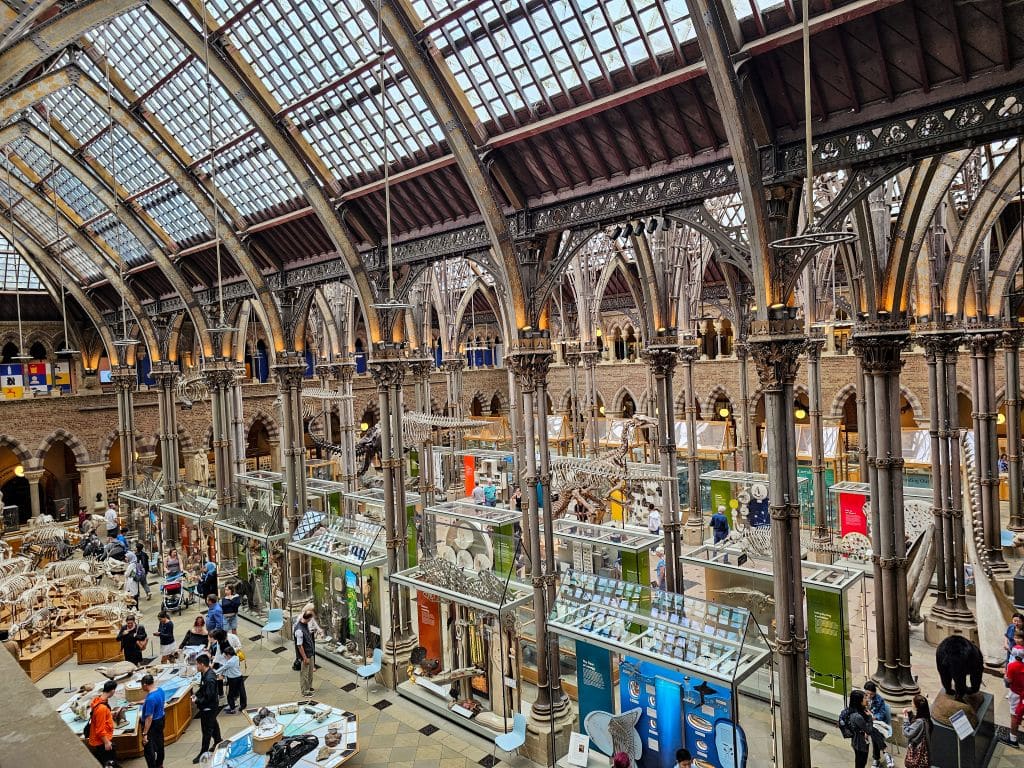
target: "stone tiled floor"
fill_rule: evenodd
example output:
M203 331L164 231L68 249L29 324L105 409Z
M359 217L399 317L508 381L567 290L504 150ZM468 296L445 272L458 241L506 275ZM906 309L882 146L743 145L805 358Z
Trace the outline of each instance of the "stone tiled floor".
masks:
M325 661L315 675L316 699L358 714L360 752L347 764L353 766L405 768L477 768L491 757L492 745L480 737L432 714L377 685L369 691L352 674ZM250 707L265 703L279 703L296 699L299 693L298 673L291 671L291 652L273 653L273 649L282 647L282 640L275 634L261 644L247 639L258 634L258 627L242 620L239 631L247 657L247 689ZM758 701L741 697L741 720L750 744L748 768L769 768L772 764L769 708ZM832 723L812 719L811 726L820 737L811 741L812 768L825 768L853 764L849 746ZM863 635L865 624L869 635L869 658L874 657L872 581L867 579L866 621L855 611L851 623L853 642L851 653L856 680L863 674ZM930 697L938 687L933 648L925 643L921 627L912 629L912 652L922 691ZM38 682L39 689L63 689L69 678L74 686L100 679L93 665L78 666L71 661ZM187 768L199 749L200 727L194 720L179 742L167 747L166 768ZM991 764L995 768L1024 768L1024 752L1000 745ZM996 696L996 723L1006 724L1008 717L1002 687L995 678L985 677L986 690ZM228 738L247 724L243 715L220 715L221 733ZM156 626L157 601L143 602L143 624L151 631ZM498 760L515 768L533 768L534 763L519 756L507 756L498 751ZM179 636L191 622L192 614L174 618ZM145 764L142 758L123 761L128 768L142 768ZM698 583L694 591L699 592L700 574L687 571L686 577ZM68 697L59 692L50 700L57 706ZM384 700L392 703L382 710L372 706ZM896 752L897 765L902 765L902 755ZM357 684L349 693L341 688Z

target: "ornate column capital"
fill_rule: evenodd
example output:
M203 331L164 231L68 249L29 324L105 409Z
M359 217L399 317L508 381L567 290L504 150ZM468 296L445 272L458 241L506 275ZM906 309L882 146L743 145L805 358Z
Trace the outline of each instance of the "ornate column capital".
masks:
M805 340L803 350L809 360L820 360L821 352L825 345L826 341L823 335L818 333L814 333Z
M687 343L679 346L677 352L677 356L680 362L687 364L693 363L700 358L700 351L699 346L695 343Z
M451 357L445 356L442 361L442 370L447 373L452 372L458 372L464 369L467 365L465 358L459 356Z
M1003 330L1000 336L1000 344L1005 351L1014 351L1019 350L1022 340L1024 340L1024 328L1016 327L1010 327Z
M574 367L578 366L582 359L582 354L578 347L572 346L567 348L567 349L563 356L567 366Z
M211 391L216 388L225 388L233 382L235 374L232 366L230 366L228 361L223 359L215 359L213 360L208 360L200 370L207 387Z
M862 332L853 334L852 345L861 360L862 369L869 374L885 374L898 373L903 367L902 351L909 346L910 338L909 331L905 329L896 331L875 331L867 329Z
M670 375L678 363L680 354L680 347L676 344L653 344L645 347L641 354L646 361L653 375L660 378Z
M168 362L159 362L151 368L150 375L162 389L173 389L176 383L179 373L177 367Z
M750 355L757 369L759 380L766 389L792 385L795 381L799 366L799 356L805 349L806 341L803 337L789 336L773 337L769 336L748 341Z
M375 357L370 360L368 368L378 390L385 391L390 388L399 387L403 384L404 378L408 365L408 361L398 357Z
M1002 332L997 329L979 329L981 330L968 331L966 335L970 346L972 355L981 356L989 356L994 355L997 346L1001 340Z
M411 374L418 379L429 377L434 367L434 363L433 359L420 357L421 358L414 358L409 360L408 364Z
M307 367L305 359L296 353L281 353L278 357L278 362L271 367L274 374L282 391L300 387Z
M24 478L31 484L38 484L44 475L45 471L44 469L24 469Z
M111 372L111 381L116 391L121 392L132 391L137 385L137 374L134 368L130 366L115 366Z
M930 361L939 356L943 356L955 363L959 347L963 340L963 334L958 330L949 329L920 332L914 336L914 342L924 349L926 358Z
M552 350L548 349L529 347L515 349L510 353L506 355L506 363L516 377L520 380L523 392L534 392L538 387L546 384L548 372L553 356Z
M346 359L341 361L335 361L331 363L332 374L337 381L343 384L351 384L355 375L355 363L350 360Z

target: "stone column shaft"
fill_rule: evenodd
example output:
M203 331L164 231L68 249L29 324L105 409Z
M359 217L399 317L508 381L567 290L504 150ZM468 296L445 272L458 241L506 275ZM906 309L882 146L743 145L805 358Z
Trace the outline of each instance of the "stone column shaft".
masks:
M1009 529L1018 532L1024 532L1024 500L1022 496L1021 421L1021 397L1019 352L1023 331L1015 328L1004 333L1002 339L1005 358L1005 371L1006 387L1005 392L1009 501Z
M828 541L831 537L826 511L826 494L822 415L821 406L821 389L820 366L821 349L824 345L824 338L820 336L809 337L806 347L808 371L809 416L812 436L811 449L812 486L814 498L815 538L819 541Z
M134 457L135 453L134 404L133 396L137 381L135 370L129 366L117 366L112 373L112 381L115 387L118 418L119 449L122 469L122 483L125 490L135 489Z
M976 481L979 491L983 524L983 534L986 553L994 572L1009 575L1009 569L1003 560L1001 542L1000 504L998 494L998 445L996 435L995 380L994 366L995 350L998 337L994 332L982 331L970 335L972 354L972 379L974 398L973 418L975 431L976 465Z
M678 346L673 344L648 347L645 353L654 381L654 401L656 406L658 425L658 450L660 471L664 475L675 480L663 483L662 529L664 535L666 583L669 590L681 593L683 589L682 568L678 558L682 555L676 446L674 440L673 372L678 361Z
M751 421L749 388L748 381L748 348L745 340L736 343L735 348L738 362L740 389L740 397L739 408L735 421L739 428L743 463L743 470L750 473L755 471L754 429Z
M771 516L774 594L775 598L776 646L779 675L783 765L811 765L810 759L806 665L806 637L800 551L800 516L796 470L793 390L804 340L801 336L778 335L752 338L749 345L765 398L769 486L769 508Z
M701 504L699 480L699 469L696 433L696 408L694 382L694 363L699 355L699 348L695 346L682 346L679 351L679 357L683 364L683 393L685 400L685 411L687 427L687 475L689 506L684 535L686 543L690 545L699 545L704 537L704 527Z
M600 354L593 345L586 345L580 356L584 364L586 396L587 400L587 411L589 415L590 435L588 448L591 456L599 453L597 424L601 416L597 399L596 374L596 367Z
M304 430L301 407L301 387L306 366L305 359L299 353L280 353L273 370L278 382L281 401L283 453L284 457L285 490L284 511L286 521L300 519L307 509L306 496L306 479Z
M180 462L180 448L177 423L177 405L175 399L175 391L178 374L177 368L171 363L163 363L152 368L151 375L156 381L158 386L158 405L160 425L159 438L161 449L161 460L163 472L163 492L165 501L176 501L178 497L178 470Z
M202 371L205 379L210 399L215 481L218 508L224 511L230 504L234 495L234 468L230 451L230 408L228 402L228 388L234 375L229 363L223 360L210 360Z
M335 365L335 373L338 383L338 390L342 396L339 406L339 444L341 448L341 465L342 473L341 480L345 485L347 491L357 491L358 484L355 451L355 442L356 426L354 409L353 382L355 371L355 364L347 359Z
M24 476L29 483L31 516L36 519L42 514L42 506L40 482L44 474L44 469L35 469L33 470L25 470Z

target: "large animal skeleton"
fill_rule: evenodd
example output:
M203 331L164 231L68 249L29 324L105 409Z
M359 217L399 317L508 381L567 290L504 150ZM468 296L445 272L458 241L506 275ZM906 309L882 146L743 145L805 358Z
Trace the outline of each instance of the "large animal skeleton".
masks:
M31 566L31 559L20 556L0 560L0 580L6 579L7 577L27 572Z
M499 605L505 601L506 590L504 581L491 571L474 572L465 570L443 558L429 556L421 562L420 576L424 581L454 592Z
M588 518L593 522L602 522L606 515L606 502L616 490L625 490L629 484L638 482L669 481L673 479L644 468L629 461L635 433L652 428L656 423L652 418L638 414L627 420L623 428L619 446L596 457L555 456L550 459L552 491L559 493L559 500L553 505L552 513L555 518L563 516L572 501L588 509Z
M407 445L421 444L432 438L434 430L445 431L473 432L489 425L487 421L443 416L414 411L406 411L402 416L403 442Z

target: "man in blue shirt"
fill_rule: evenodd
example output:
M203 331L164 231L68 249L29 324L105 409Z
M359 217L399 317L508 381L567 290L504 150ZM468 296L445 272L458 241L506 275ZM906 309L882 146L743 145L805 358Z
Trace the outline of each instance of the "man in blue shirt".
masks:
M726 510L724 506L719 506L716 511L712 516L709 523L713 530L713 543L717 545L723 542L728 538L730 530L728 519L726 515ZM723 559L725 562L729 562L727 554Z
M147 768L163 768L164 756L164 733L166 696L164 691L155 685L153 675L147 674L141 679L141 684L146 696L141 712L142 732L142 737Z
M206 616L205 624L212 641L212 634L216 630L225 628L225 621L222 608L216 594L210 594L205 597L208 608Z

